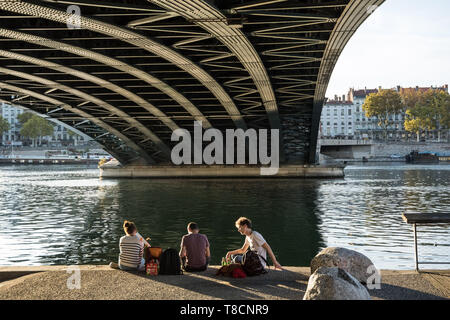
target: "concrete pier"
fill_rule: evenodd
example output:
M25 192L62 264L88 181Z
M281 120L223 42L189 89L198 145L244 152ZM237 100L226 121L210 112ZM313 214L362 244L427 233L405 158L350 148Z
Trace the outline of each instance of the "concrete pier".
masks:
M267 274L255 277L249 277L242 279L236 279L214 275L220 266L210 266L207 271L198 273L188 273L178 276L147 276L143 273L129 272L113 269L103 265L79 265L80 288L68 288L68 282L72 283L71 278L74 274L73 269L66 266L0 267L0 300L102 300L106 299L145 300L296 300L302 300L307 287L310 274L310 267L285 267L284 271L271 269ZM373 300L435 300L450 299L450 270L423 271L419 273L412 271L381 270L381 283L379 289L368 290Z
M204 165L182 166L128 166L122 167L105 165L100 168L100 175L104 178L265 178L294 178L298 179L307 178L344 178L344 166L331 166L291 165L281 166L275 174L269 175L262 174L262 167L258 166L229 166L225 165L221 166L208 166Z

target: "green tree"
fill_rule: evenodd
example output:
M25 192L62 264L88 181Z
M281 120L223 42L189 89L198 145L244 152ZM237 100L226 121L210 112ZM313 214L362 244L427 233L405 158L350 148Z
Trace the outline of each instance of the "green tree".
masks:
M435 119L433 119L435 127L438 131L438 140L440 143L441 139L442 131L446 130L447 132L450 128L450 93L443 91L435 91L432 101L432 108L435 110L433 114ZM448 140L448 133L447 138Z
M10 125L8 121L1 116L0 117L0 138L2 134L10 129Z
M393 121L390 120L391 116L394 116L404 111L404 106L400 94L393 90L380 90L379 92L370 94L366 99L362 107L365 112L367 118L377 117L378 121L378 126L382 128L385 136L385 140L387 140L388 130L389 126L393 124Z
M30 112L25 112L18 115L17 118L19 122L22 126L35 115L36 114L34 114Z
M409 109L406 112L406 116L404 126L406 131L412 132L416 133L417 137L417 142L420 142L420 134L423 129L424 131L425 125L422 119L421 114L423 111L416 107Z
M27 122L23 124L20 134L25 137L29 138L33 140L33 146L36 146L36 139L43 137L52 135L54 131L54 127L46 120L36 115L32 115L32 116Z
M420 141L420 131L434 130L438 130L438 140L441 141L441 134L443 130L448 130L450 127L450 95L446 92L438 90L433 90L431 89L422 93L416 93L417 98L414 105L410 103L406 112L405 129L411 132L416 132L418 141Z
M422 93L422 92L417 90L414 88L402 88L400 92L400 95L402 99L402 102L406 108L406 110L413 108L417 103L421 97Z

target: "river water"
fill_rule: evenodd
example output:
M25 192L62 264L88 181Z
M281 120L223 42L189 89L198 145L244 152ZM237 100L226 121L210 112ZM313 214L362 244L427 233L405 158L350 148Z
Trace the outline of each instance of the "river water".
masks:
M424 212L437 213L450 211L450 165L407 165L400 163L353 165L346 168L346 178L334 180L191 180L99 179L97 168L82 166L0 166L0 265L44 265L107 264L111 261L117 261L119 239L123 234L122 224L124 219L134 221L142 235L151 237L153 246L179 248L180 237L186 233L186 225L191 221L197 222L210 241L213 264L218 264L227 251L241 247L245 239L235 230L234 221L241 216L246 216L253 220L254 229L260 232L271 246L281 264L287 266L309 266L310 261L321 249L331 246L340 246L356 250L366 255L381 269L414 269L413 228L403 222L401 216L403 212ZM450 261L450 225L419 227L419 254L422 261ZM426 268L448 268L442 265L433 265Z

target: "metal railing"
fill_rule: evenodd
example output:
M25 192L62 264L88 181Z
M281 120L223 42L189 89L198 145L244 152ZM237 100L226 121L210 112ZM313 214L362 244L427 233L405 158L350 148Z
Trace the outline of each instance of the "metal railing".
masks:
M424 225L437 224L446 224L450 223L450 213L438 213L434 214L414 213L405 213L401 216L405 222L413 225L414 241L415 268L416 271L419 272L419 265L450 265L450 262L425 262L419 261L418 243L417 228L418 224Z

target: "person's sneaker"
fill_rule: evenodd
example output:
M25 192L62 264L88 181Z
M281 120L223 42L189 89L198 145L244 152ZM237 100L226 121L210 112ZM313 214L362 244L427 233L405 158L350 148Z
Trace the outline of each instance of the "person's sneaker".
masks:
M109 267L115 269L119 269L119 268L118 264L114 262L110 262Z

